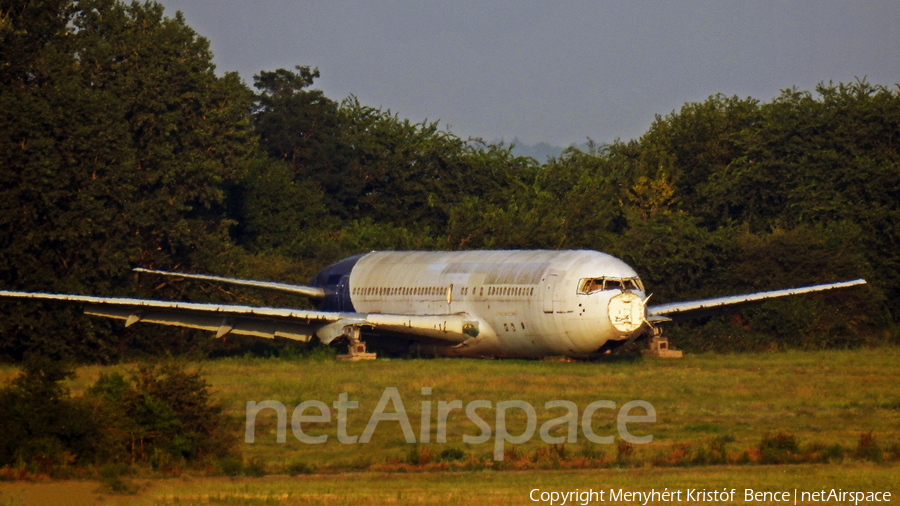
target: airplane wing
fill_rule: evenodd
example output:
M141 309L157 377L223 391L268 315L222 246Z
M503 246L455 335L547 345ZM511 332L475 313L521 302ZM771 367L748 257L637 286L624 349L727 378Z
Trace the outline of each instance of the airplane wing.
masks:
M652 322L710 315L725 310L727 306L746 304L784 296L815 292L866 284L864 278L850 281L763 292L691 301L661 304L647 307L647 319Z
M83 305L87 314L125 320L125 327L141 322L194 328L216 332L216 338L230 333L269 338L280 337L306 342L315 335L326 345L343 334L346 326L366 327L402 334L410 340L437 340L450 345L463 343L472 337L462 331L470 317L464 313L448 315L416 315L348 313L279 308L119 298L112 298L76 295L0 291L0 297L5 297L77 304Z
M309 298L319 299L324 298L325 294L322 288L281 283L249 280L197 274L189 274L174 272L153 270L142 268L134 268L133 271L137 272L154 274L166 276L220 282L283 292L308 296Z

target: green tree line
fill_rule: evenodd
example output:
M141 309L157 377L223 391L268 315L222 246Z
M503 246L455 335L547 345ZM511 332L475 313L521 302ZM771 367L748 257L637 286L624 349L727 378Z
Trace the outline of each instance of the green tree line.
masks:
M216 75L208 42L187 26L179 13L170 19L156 2L124 4L114 0L5 0L0 9L0 283L5 289L290 304L304 302L199 284L135 277L130 268L138 266L303 283L318 269L347 255L374 249L586 248L610 252L636 268L657 301L669 301L864 277L871 283L865 288L769 303L722 317L674 326L671 331L685 350L730 350L859 346L896 340L900 307L900 216L897 204L900 199L900 96L897 89L865 82L822 84L813 91L787 90L770 102L717 95L657 118L640 139L565 151L546 162L512 155L510 146L461 138L434 122L413 122L389 111L362 105L354 96L336 101L314 87L320 71L305 66L258 73L250 87L235 74ZM199 332L137 325L126 330L61 306L3 302L0 323L0 354L18 360L29 350L90 362L160 354L210 355L272 349L253 340L214 340Z

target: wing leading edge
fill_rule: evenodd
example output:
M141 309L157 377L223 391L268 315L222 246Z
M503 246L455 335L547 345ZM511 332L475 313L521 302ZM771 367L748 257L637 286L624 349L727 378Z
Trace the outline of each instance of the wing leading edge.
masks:
M685 318L707 313L712 313L727 306L746 304L779 297L836 289L866 284L865 279L855 279L857 280L779 290L691 301L661 304L647 307L647 315L649 320L654 321L677 318Z
M460 344L470 339L462 330L470 318L465 314L439 315L413 315L348 313L280 308L183 302L57 294L0 291L0 297L6 297L78 304L84 305L86 314L125 320L126 327L138 322L152 323L193 328L216 332L216 338L230 333L268 338L280 337L308 342L314 335L326 344L345 334L346 327L365 327L402 334L412 340L428 339L441 341L449 345Z

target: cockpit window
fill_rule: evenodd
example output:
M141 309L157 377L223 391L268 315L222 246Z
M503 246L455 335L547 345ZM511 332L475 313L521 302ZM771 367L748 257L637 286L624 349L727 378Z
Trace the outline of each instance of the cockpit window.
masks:
M644 288L639 278L620 278L603 277L599 278L585 278L580 280L578 293L583 294L587 294L602 290L637 290L644 291Z

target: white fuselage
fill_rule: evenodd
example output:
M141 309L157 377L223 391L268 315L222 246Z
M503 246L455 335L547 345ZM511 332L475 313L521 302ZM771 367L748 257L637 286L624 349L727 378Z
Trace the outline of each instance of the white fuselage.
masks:
M362 256L351 271L347 289L355 311L369 313L413 314L418 315L465 314L472 320L471 339L460 346L434 346L434 352L444 355L469 356L537 357L551 355L581 356L598 352L608 341L624 341L643 331L645 294L635 271L619 259L597 251L536 251L399 252L375 252Z

